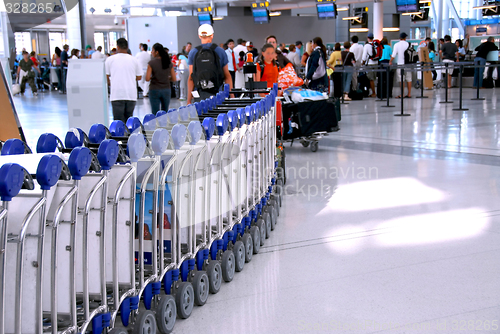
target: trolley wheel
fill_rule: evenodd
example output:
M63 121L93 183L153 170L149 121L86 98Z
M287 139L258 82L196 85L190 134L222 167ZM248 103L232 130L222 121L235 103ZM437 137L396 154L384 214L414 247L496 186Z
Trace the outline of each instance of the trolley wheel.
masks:
M261 243L260 236L260 232L258 227L256 226L252 226L250 229L250 233L252 237L253 243L253 254L258 254L260 249Z
M156 309L156 320L159 331L163 334L168 334L172 332L176 322L177 312L175 300L172 295L165 295L160 298L160 300Z
M274 201L273 200L269 206L269 212L271 223L271 230L274 230L277 223L277 212Z
M245 262L245 258L246 248L243 242L239 240L234 245L233 250L235 257L235 270L236 272L240 272L243 270Z
M222 272L222 276L225 282L231 282L234 277L235 271L235 256L232 250L227 250L223 253L221 263Z
M281 206L282 206L283 188L283 180L279 179L276 183L276 194L278 197L280 207Z
M252 259L254 250L254 245L252 237L253 236L249 233L245 233L243 236L242 240L245 248L245 262L249 263Z
M207 274L204 270L195 272L191 282L193 286L194 294L194 303L198 306L203 306L206 302L208 298L209 292L209 279Z
M309 141L303 140L302 139L301 143L303 147L308 147L310 143Z
M271 204L272 208L274 208L276 212L276 216L279 216L279 196L276 194L275 194L271 196L270 206Z
M193 309L194 303L194 290L192 284L189 282L180 282L177 286L175 294L175 298L177 309L177 313L181 319L187 319L191 314Z
M219 292L221 287L222 281L222 270L221 265L219 261L213 260L214 261L210 261L207 267L206 271L209 278L209 289L210 293L215 294Z
M143 310L145 311L140 311L136 320L134 327L133 333L136 334L147 334L156 333L157 325L155 315L153 312L148 310Z
M260 234L260 246L263 246L265 241L267 232L266 231L266 225L265 221L261 218L257 220L257 226L259 230Z
M115 328L111 329L108 333L109 334L128 334L128 331L126 329L122 328Z
M316 140L315 142L311 142L310 149L312 152L316 152L318 149L318 143Z
M272 228L271 220L270 216L268 212L264 212L263 215L262 215L266 225L266 239L268 239L270 237Z

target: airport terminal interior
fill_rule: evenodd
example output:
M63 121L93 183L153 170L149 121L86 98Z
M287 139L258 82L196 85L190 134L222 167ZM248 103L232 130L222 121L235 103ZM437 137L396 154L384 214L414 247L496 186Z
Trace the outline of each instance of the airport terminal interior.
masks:
M192 60L188 50L201 44L203 17L212 27L213 41L231 55L230 42L243 45L244 54L254 47L260 53L272 34L280 55L292 61L292 54L302 58L309 43L318 51L324 45L326 61L333 59L336 51L342 51L341 66L323 67L327 85L318 89L320 98L331 102L327 119L316 120L319 124L335 119L335 128L293 138L294 127L301 128L304 121L285 113L288 104L313 104L319 101L296 101L284 91L257 94L257 98L268 96L274 106L260 120L275 132L276 118L281 117L281 139L269 132L262 147L275 158L286 178L276 191L280 172L270 175L268 199L279 212L271 233L265 236L259 251L229 283L224 276L218 293L210 292L203 306L194 306L186 318L178 308L161 315L157 305L167 289L165 281L158 296L153 291L153 318L139 316L147 311L142 301L127 327L123 322L124 308L113 314L114 285L108 282L108 308L97 308L103 300L95 297L90 306L98 310L91 321L82 309L81 295L76 293L77 333L234 333L257 334L300 333L467 333L500 331L500 116L498 110L500 19L500 3L488 0L390 0L373 2L273 0L266 2L235 1L97 0L53 1L60 12L44 18L16 17L6 6L1 13L1 63L7 95L1 97L3 119L14 112L27 144L35 153L40 136L51 132L63 141L69 129L79 127L86 133L94 123L113 124L116 105L109 99L106 78L108 62L121 49L119 39L126 38L131 55L140 59L139 43L144 43L150 55L155 42L167 48L176 76L168 91L172 98L164 111L180 111L191 104L180 77L190 67L180 68L181 58ZM29 333L17 320L33 319L35 331L61 333L72 322L51 317L57 305L26 315L0 301L5 323L0 325L0 333ZM33 52L40 63L47 57L48 65L34 80L37 95L30 85L15 91L22 51ZM382 42L391 50L385 62L369 55L353 64L354 71L344 67L354 35L361 46ZM132 114L142 122L152 114L153 91L140 79L136 88L137 100ZM54 61L56 46L62 50L65 44L80 52L63 71ZM310 64L293 63L293 69L305 89L311 88ZM9 301L9 261L6 269L0 265L3 298ZM235 94L226 100L247 99L237 77L231 84ZM207 200L190 207L193 213L218 200L219 192L207 195ZM407 46L413 46L419 61L406 61ZM380 69L370 83L370 60ZM111 324L101 319L94 321L99 314L112 314ZM191 296L175 296L176 303L189 303ZM6 225L16 213L10 207L3 221ZM449 63L446 54L450 40L455 48ZM102 47L102 59L97 61L90 55ZM246 57L232 63L229 55L226 64L251 63ZM407 43L398 58L394 56L400 42ZM62 284L58 294L71 294L67 286ZM60 86L61 73L67 75L66 87ZM2 149L1 166L10 161ZM136 275L143 278L135 254ZM349 89L344 86L346 77L358 78L348 83ZM258 13L258 9L265 9L265 23ZM53 319L59 319L59 330L54 330ZM174 136L170 117L168 131ZM489 42L492 51L483 53ZM220 125L217 117L215 137Z

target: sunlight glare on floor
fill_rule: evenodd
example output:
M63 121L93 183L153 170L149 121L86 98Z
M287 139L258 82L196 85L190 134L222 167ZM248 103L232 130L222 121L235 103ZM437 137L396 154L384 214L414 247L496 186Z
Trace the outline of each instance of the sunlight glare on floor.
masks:
M349 254L358 253L369 248L406 247L417 246L462 240L480 236L488 227L492 221L484 214L485 209L479 208L466 209L399 217L385 221L369 221L359 226L347 225L338 226L327 232L329 242L328 248L338 254Z
M446 199L446 195L441 191L426 185L416 179L407 177L376 180L364 181L339 186L335 193L329 201L327 210L344 211L362 211L375 210L440 202Z

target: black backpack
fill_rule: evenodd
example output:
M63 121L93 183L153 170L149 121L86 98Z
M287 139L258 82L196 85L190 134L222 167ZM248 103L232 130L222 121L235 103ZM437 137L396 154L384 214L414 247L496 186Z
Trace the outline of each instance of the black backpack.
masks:
M407 64L412 64L416 63L418 59L418 55L417 52L410 43L408 43L409 45L407 49L405 50L404 55L404 63Z
M206 49L199 45L196 49L198 50L194 59L192 77L195 87L199 90L216 94L224 82L224 72L220 65L220 59L215 50L218 46L216 44L212 44L210 48Z

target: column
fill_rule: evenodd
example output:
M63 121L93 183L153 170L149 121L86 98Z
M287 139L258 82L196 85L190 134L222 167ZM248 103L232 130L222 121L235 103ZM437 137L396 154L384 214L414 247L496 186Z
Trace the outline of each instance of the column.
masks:
M380 0L375 0L373 4L373 32L375 39L382 40L383 36L383 27L384 17L383 2Z
M66 13L67 36L68 42L70 48L70 52L73 48L82 50L81 26L80 28L80 10L79 6L75 6ZM85 45L83 45L84 50Z
M451 37L450 24L450 10L446 1L442 0L442 31L441 35L444 37L446 35L450 35Z
M476 17L474 17L478 20L482 20L483 19L482 10L475 10L476 14ZM475 6L482 6L483 4L483 0L476 0Z
M443 37L442 32L442 22L441 18L443 9L443 0L435 0L437 1L433 1L431 5L434 6L435 12L435 17L433 17L435 30L436 30L436 36L437 40L438 40ZM440 47L437 44L436 47Z
M349 29L349 21L342 20L342 17L346 17L350 15L350 11L340 11L342 12L338 12L338 16L335 23L335 41L348 41L350 40Z

